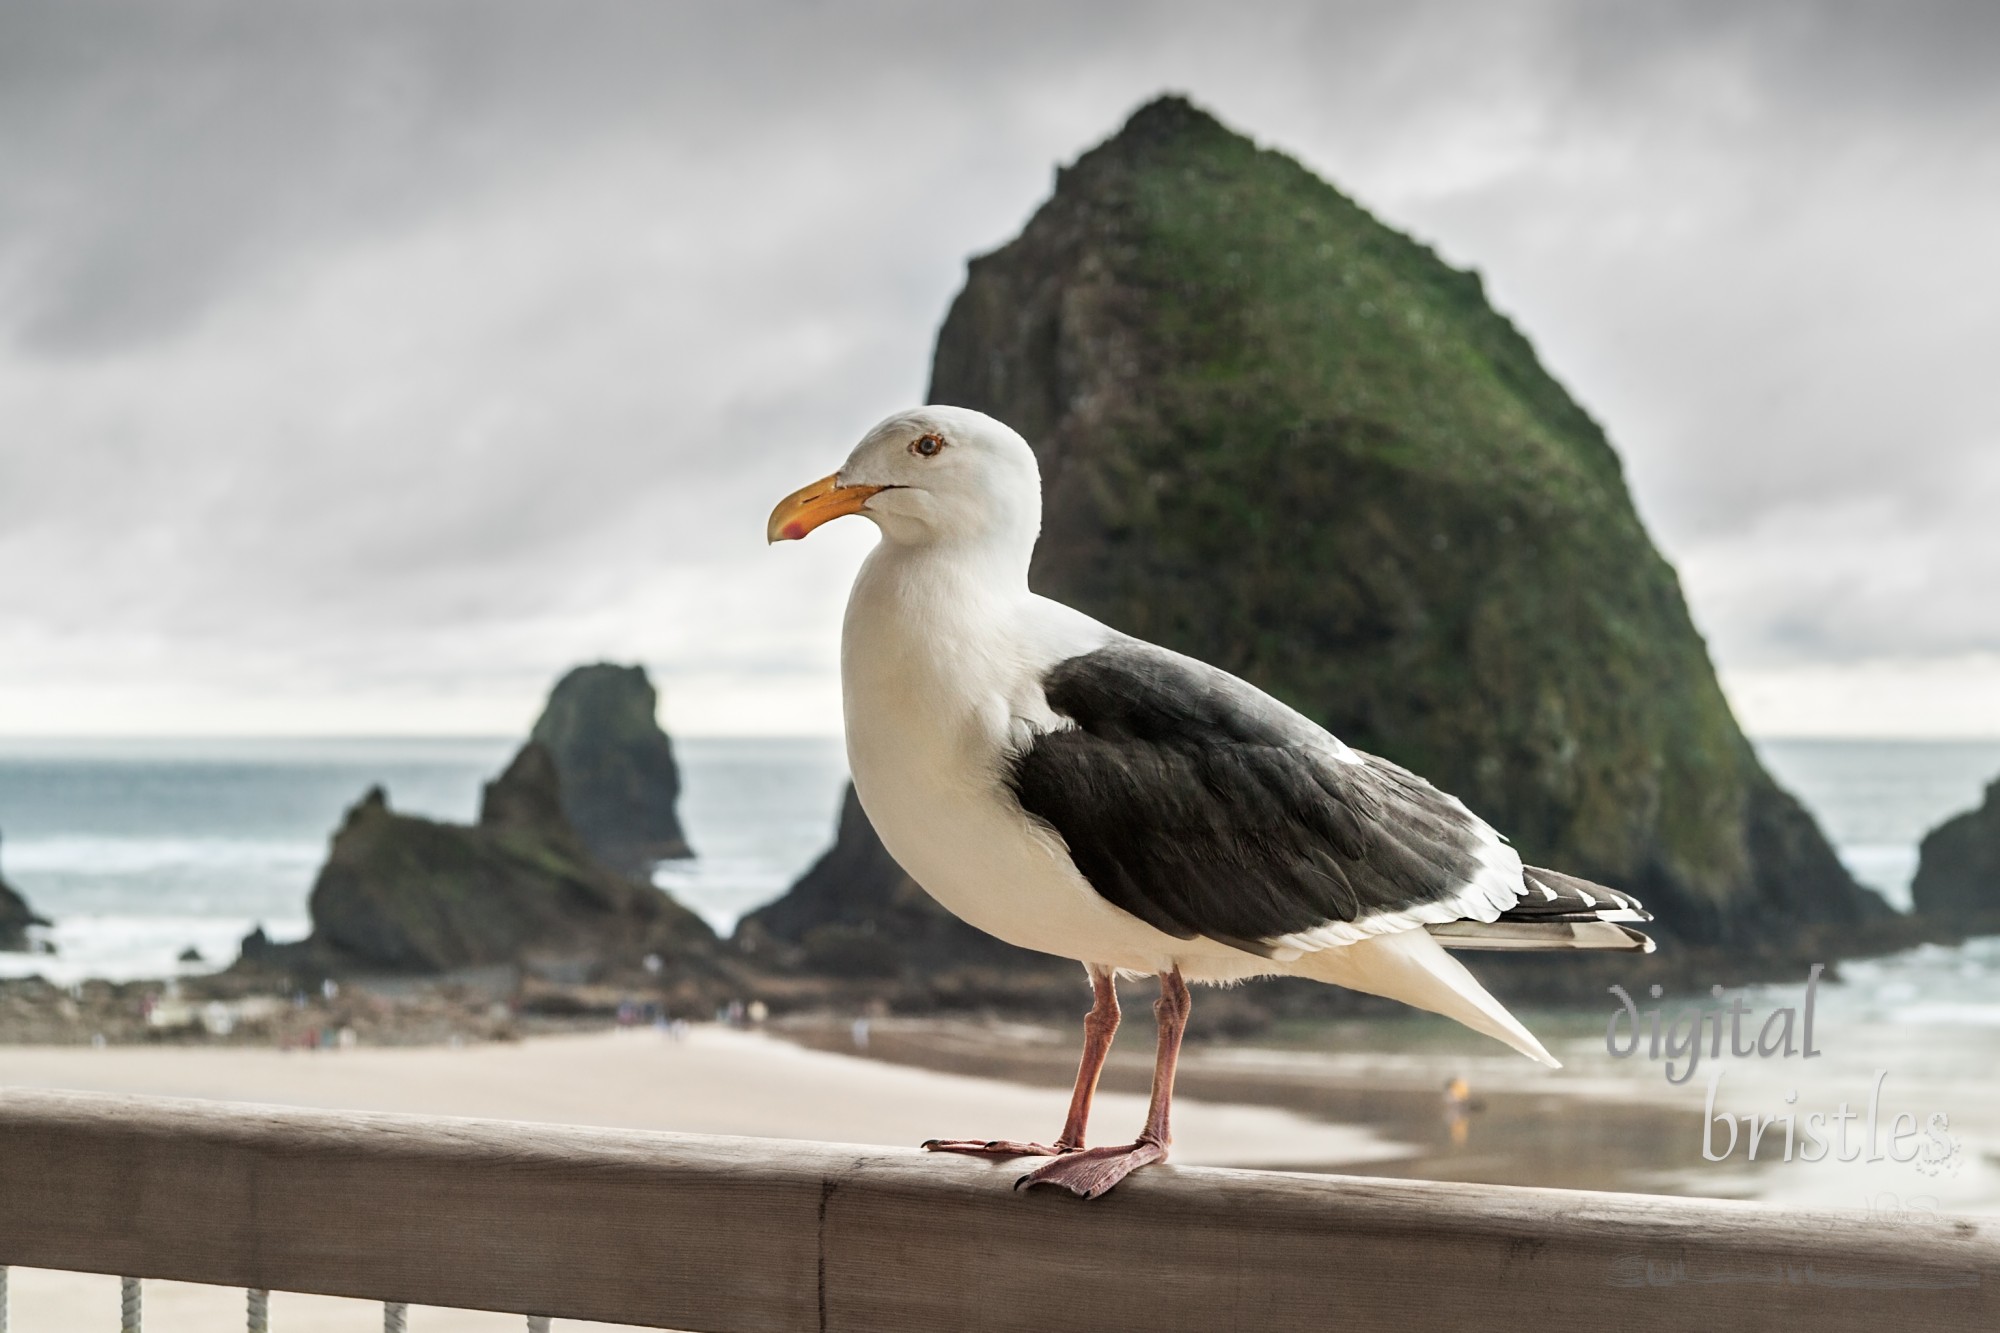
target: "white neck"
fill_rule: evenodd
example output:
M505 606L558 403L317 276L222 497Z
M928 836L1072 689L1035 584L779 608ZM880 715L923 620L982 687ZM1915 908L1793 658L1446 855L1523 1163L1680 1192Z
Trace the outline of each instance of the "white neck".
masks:
M1006 717L985 717L1020 670L1010 632L1029 598L1025 559L993 544L905 543L884 539L870 555L858 575L846 611L842 643L843 696L851 763L859 770L869 758L857 750L857 739L865 734L883 746L913 746L936 753L972 743L973 736L1006 726Z

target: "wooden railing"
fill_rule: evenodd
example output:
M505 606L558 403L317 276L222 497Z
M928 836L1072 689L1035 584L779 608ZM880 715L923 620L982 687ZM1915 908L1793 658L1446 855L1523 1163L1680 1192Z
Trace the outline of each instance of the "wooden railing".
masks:
M1095 1203L1009 1188L1022 1167L880 1148L43 1092L0 1091L0 1263L694 1330L1221 1330L1750 1330L2000 1330L2000 1225L1989 1219L1920 1216L1901 1220L1718 1201L1192 1168L1151 1167Z

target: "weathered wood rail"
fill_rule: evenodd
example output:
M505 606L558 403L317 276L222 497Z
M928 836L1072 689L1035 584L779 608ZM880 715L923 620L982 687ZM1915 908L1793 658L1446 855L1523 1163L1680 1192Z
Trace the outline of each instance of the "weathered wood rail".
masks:
M1989 1219L1921 1217L1902 1220L1687 1199L1189 1168L1149 1168L1099 1202L1010 1190L1020 1167L876 1148L30 1091L0 1091L0 1263L698 1330L1226 1330L1731 1330L2000 1330L2000 1225Z

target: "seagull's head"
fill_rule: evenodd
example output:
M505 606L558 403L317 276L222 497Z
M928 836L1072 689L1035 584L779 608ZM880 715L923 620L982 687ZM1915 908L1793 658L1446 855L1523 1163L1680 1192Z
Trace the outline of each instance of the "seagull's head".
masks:
M1034 454L1022 437L1003 423L978 411L950 406L929 406L893 415L867 432L838 471L787 496L772 512L766 530L770 542L800 539L828 520L856 512L874 521L889 541L907 545L955 545L996 546L1024 557L1032 548L1040 523L1040 477Z

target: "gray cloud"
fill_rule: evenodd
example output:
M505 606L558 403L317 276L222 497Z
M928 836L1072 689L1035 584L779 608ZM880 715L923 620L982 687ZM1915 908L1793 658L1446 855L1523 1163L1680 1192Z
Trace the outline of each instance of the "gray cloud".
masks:
M451 720L510 717L563 662L592 653L647 656L732 726L761 695L825 699L841 585L865 540L834 536L810 559L758 545L768 500L830 466L862 427L921 392L932 332L970 254L1006 239L1047 192L1051 172L1161 88L1182 89L1487 276L1490 289L1608 428L1725 666L2000 650L1990 366L1999 344L2000 23L1987 5L1408 5L1038 6L970 14L939 6L16 4L0 11L0 725L95 728L87 699L186 700L191 725L229 725L234 700L293 701L299 717L408 719L403 701L463 697Z

